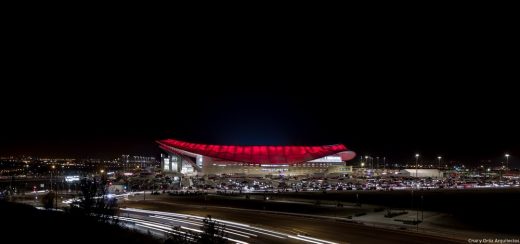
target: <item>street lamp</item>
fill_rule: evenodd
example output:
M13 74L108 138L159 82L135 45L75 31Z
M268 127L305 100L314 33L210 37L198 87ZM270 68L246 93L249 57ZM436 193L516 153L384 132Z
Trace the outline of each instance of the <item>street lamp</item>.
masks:
M508 160L510 155L506 153L505 155L506 159L506 169L508 169Z
M439 177L439 179L441 174L440 169L441 161L442 157L440 156L436 157L438 158L438 165Z
M53 181L52 183L53 177L53 172L55 168L55 165L52 165L51 168L51 177L50 182L51 180L50 190L52 193L52 187ZM58 196L57 193L57 183L56 186L56 192L54 193L55 203L55 209L57 209L58 205L57 200ZM52 199L51 200L52 202Z
M415 154L416 160L416 177L418 177L418 162L419 154Z
M51 175L50 180L50 191L54 190L53 189L52 186L53 188L53 172L55 168L55 167L53 164L51 167L51 172L50 170Z

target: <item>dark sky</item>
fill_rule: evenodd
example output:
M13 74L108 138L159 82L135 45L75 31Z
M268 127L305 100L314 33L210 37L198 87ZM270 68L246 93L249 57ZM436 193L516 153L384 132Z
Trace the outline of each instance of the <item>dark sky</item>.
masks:
M27 154L42 156L113 157L123 153L157 155L158 151L154 139L173 138L202 143L230 144L315 145L341 143L362 155L386 156L390 160L412 160L417 151L429 159L440 155L453 160L501 160L505 152L512 153L511 162L520 154L519 129L517 116L519 92L513 84L518 81L517 48L512 36L496 35L490 40L478 34L467 37L465 33L455 36L449 33L444 36L426 35L413 39L388 36L382 37L358 38L352 42L341 39L330 43L325 35L319 42L283 41L268 38L256 41L242 40L226 44L209 40L185 40L181 43L123 42L89 39L78 42L68 39L58 43L21 40L20 48L9 59L1 91L0 155Z

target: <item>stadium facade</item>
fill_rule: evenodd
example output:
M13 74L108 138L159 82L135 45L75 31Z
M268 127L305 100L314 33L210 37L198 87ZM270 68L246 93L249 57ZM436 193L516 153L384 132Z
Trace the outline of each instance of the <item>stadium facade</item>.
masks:
M192 143L171 139L157 141L159 147L166 152L161 155L161 167L164 173L181 173L185 175L233 175L238 176L242 175L255 176L278 175L290 176L320 174L349 174L353 171L351 166L346 166L345 162L354 158L356 154L348 149L342 144L318 146L245 146L223 145L211 145Z

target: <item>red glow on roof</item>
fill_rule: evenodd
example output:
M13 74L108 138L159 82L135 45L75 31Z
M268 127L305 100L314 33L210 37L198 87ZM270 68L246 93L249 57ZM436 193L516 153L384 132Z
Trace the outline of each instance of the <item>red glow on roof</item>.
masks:
M178 152L176 149L182 150L210 157L237 162L256 163L289 164L300 163L343 152L348 150L343 144L339 144L319 146L246 146L224 145L211 145L191 143L170 139L158 141L161 148L173 152Z

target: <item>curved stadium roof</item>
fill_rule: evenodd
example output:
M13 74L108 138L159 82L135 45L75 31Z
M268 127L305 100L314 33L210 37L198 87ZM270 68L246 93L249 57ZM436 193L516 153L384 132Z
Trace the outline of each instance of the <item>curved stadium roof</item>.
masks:
M215 158L237 162L254 163L259 164L263 163L280 164L291 164L300 163L340 153L342 160L349 160L356 156L354 152L348 150L345 145L341 144L318 146L245 146L223 145L209 145L192 143L171 139L157 141L162 149L179 153L178 149L189 152Z

